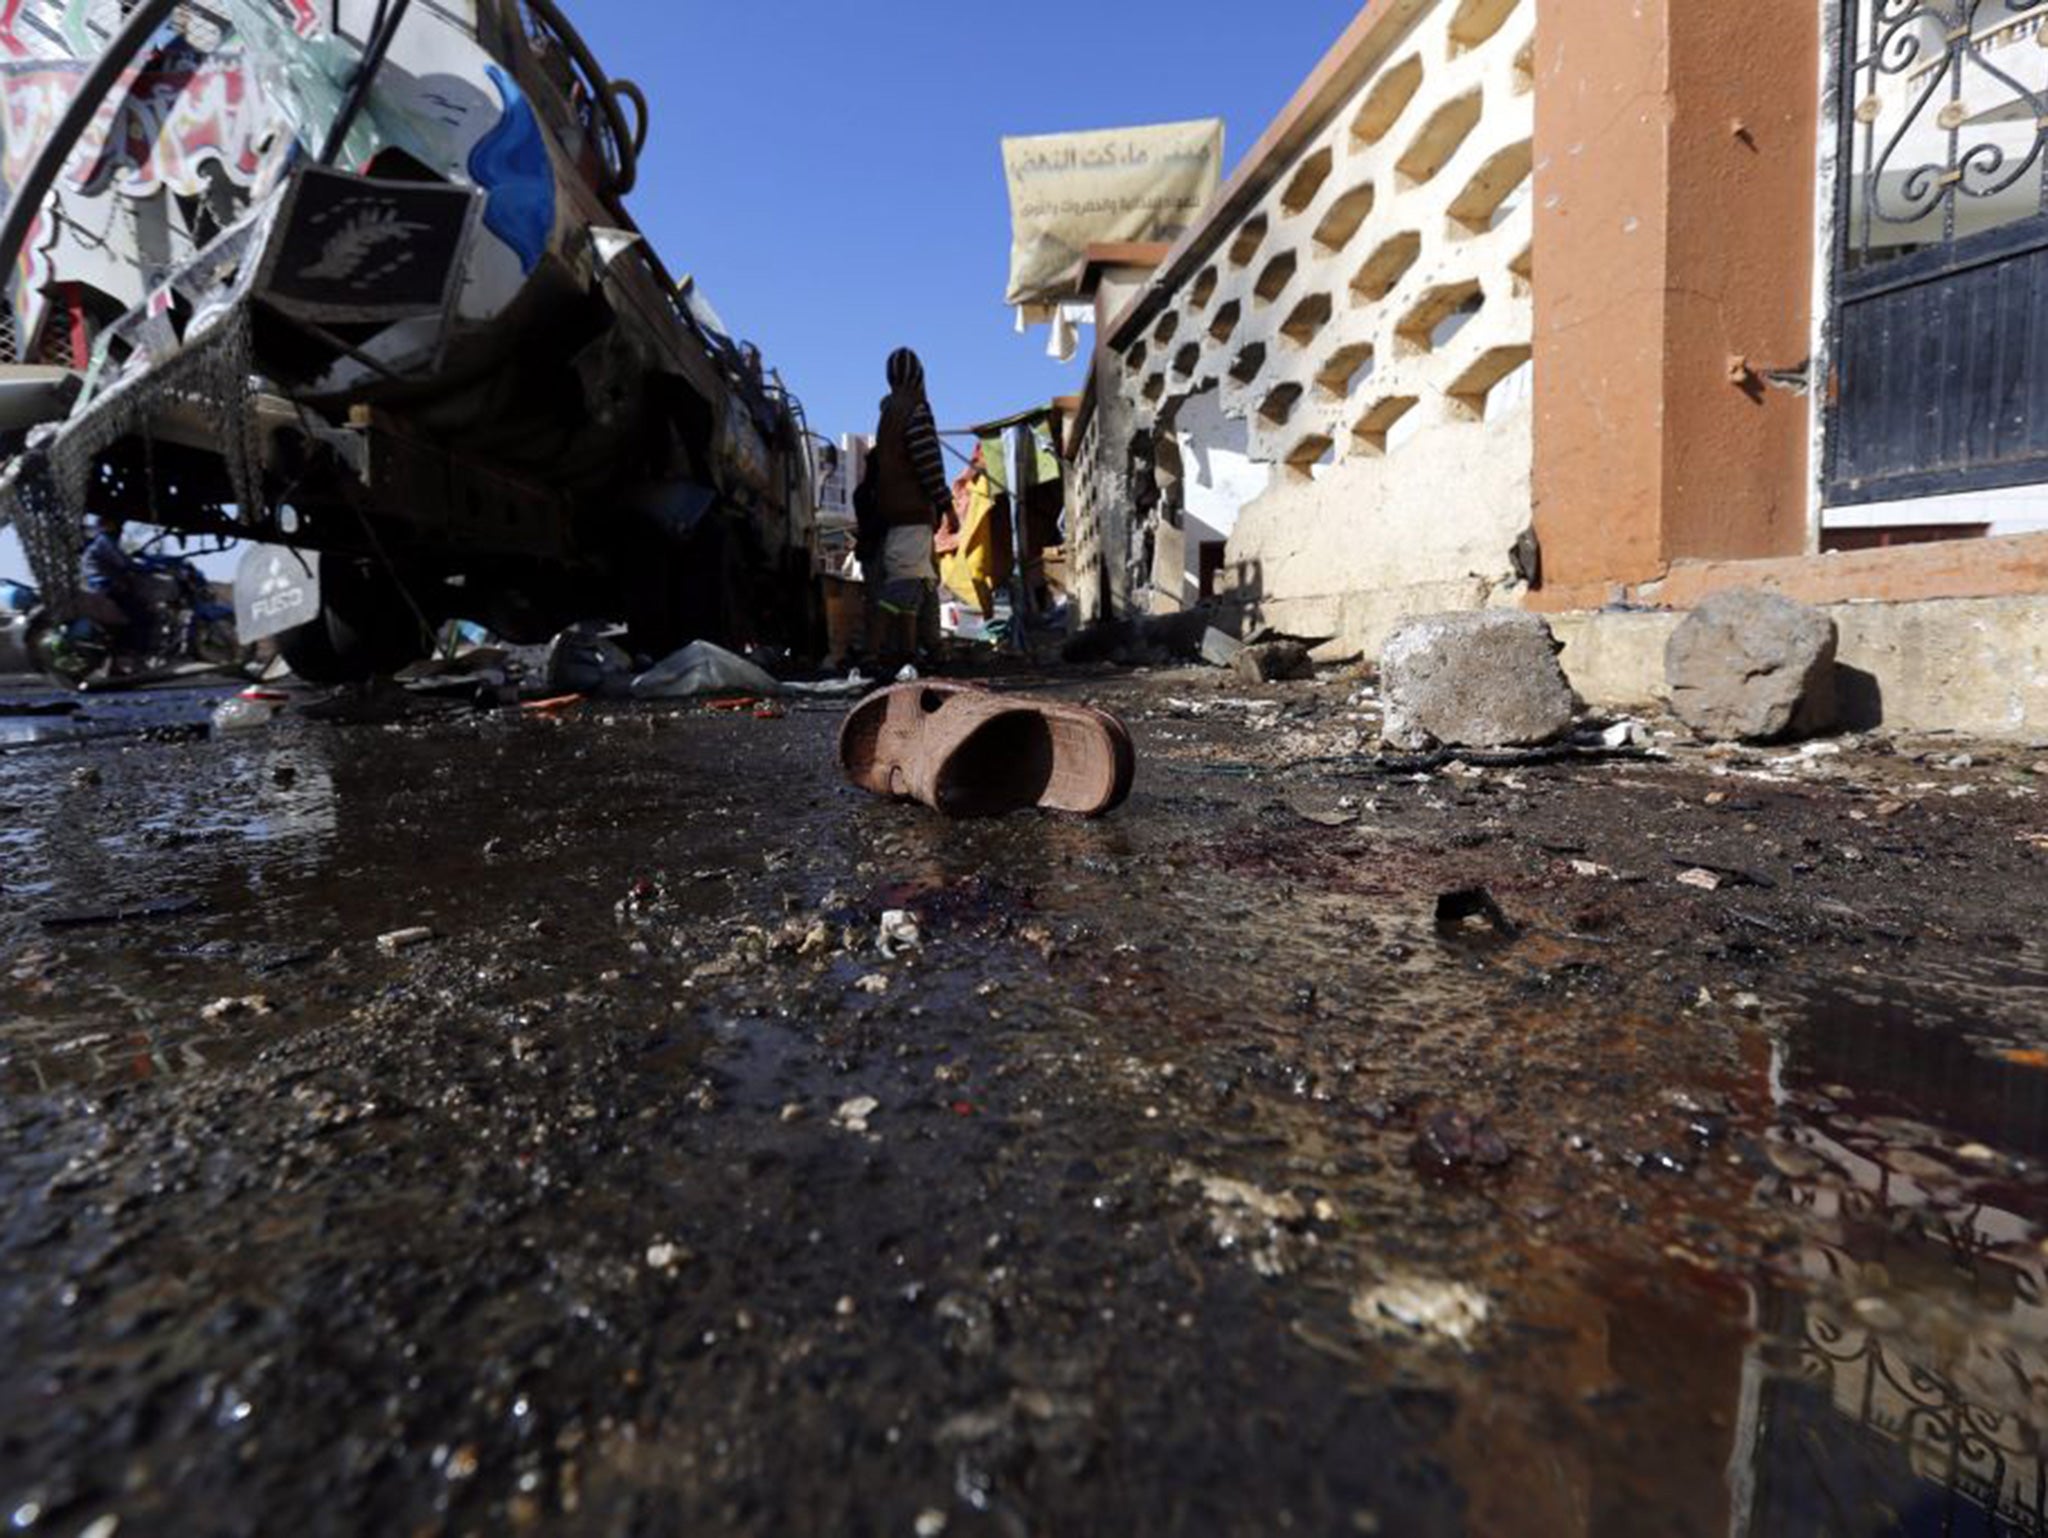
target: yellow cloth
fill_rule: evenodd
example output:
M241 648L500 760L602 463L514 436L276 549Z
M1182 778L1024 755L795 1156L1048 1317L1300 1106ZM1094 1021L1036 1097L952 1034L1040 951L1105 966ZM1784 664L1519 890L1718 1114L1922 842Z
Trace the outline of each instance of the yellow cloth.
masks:
M979 475L972 480L956 549L942 557L940 571L944 586L959 598L976 604L984 620L994 616L994 594L1004 577L994 517L995 498L989 478Z

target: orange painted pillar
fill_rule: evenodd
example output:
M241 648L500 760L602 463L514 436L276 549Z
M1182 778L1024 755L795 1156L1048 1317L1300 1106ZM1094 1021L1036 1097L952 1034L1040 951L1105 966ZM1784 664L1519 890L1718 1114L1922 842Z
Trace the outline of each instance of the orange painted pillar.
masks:
M1656 579L1678 558L1736 559L1805 554L1808 548L1810 401L1769 376L1798 371L1811 353L1821 54L1816 4L1702 5L1693 0L1638 0L1628 7L1539 0L1535 148L1535 519L1543 551L1545 608L1602 603L1613 586Z

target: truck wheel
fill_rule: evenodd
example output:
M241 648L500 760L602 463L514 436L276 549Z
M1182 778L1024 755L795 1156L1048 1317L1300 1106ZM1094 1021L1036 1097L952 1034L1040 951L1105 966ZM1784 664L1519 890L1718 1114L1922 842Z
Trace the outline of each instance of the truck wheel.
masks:
M279 638L279 652L294 674L304 682L323 687L363 682L374 674L366 658L344 656L334 645L325 613L321 617L284 633Z
M658 660L695 640L707 640L735 651L770 638L761 625L760 594L776 592L774 571L764 566L755 537L740 517L716 510L702 519L682 544L651 538L638 546L623 581L631 646L640 654Z
M719 514L702 520L689 543L681 569L680 607L693 634L737 652L764 639L759 632L756 594L757 562L751 532L737 515Z
M689 632L683 610L682 554L664 541L649 541L638 553L624 579L629 647L635 654L658 662L696 638Z
M295 673L310 684L331 685L358 683L399 670L428 655L432 644L395 581L350 563L335 561L322 568L322 617L287 633L280 640L280 650Z

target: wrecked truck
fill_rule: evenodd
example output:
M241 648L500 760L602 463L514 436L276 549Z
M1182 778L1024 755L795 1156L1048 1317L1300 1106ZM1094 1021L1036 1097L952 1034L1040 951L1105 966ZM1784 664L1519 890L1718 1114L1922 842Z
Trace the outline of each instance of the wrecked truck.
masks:
M447 620L471 620L512 641L537 642L576 620L624 620L638 649L657 656L696 637L810 648L820 637L810 438L798 400L653 251L626 211L649 128L646 97L606 74L554 0L101 0L18 0L0 9L0 168L9 198L0 245L11 273L0 376L0 516L16 523L44 595L61 615L74 600L86 519L103 512L178 533L250 542L237 595L247 642L275 632L293 669L315 683L354 681L425 656Z

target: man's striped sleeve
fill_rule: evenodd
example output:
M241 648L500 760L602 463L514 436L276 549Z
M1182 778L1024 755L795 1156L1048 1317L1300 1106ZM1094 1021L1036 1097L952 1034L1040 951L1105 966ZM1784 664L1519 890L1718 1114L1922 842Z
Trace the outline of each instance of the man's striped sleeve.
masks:
M944 460L933 414L928 402L920 402L913 410L907 426L907 446L920 483L936 513L942 516L952 508L952 493L944 472Z

